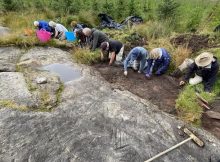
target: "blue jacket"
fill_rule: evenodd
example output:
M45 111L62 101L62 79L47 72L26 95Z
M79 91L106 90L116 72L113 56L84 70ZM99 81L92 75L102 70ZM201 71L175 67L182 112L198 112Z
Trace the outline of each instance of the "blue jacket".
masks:
M43 29L49 32L51 32L52 31L50 26L49 26L48 22L44 21L45 20L42 20L38 21L39 23L38 29L40 30Z
M169 66L171 59L170 55L169 54L166 50L167 49L161 48L160 48L162 51L162 55L159 59L153 60L155 59L150 59L148 60L148 64L147 68L146 73L147 74L151 75L154 68L155 71L156 69L156 74L159 75L160 75L164 74L167 70Z
M136 47L132 49L129 53L124 62L124 71L127 71L127 69L129 61L134 62L132 61L136 60L140 61L140 64L139 71L143 71L144 65L145 67L146 59L148 53L146 49L142 47Z

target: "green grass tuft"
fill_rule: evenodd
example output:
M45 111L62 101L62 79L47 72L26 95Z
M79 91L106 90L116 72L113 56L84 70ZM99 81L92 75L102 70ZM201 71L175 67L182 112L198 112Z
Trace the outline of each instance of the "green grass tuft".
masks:
M100 51L96 50L98 51L95 51L91 52L90 50L86 49L74 49L72 55L73 55L73 59L79 63L90 65L96 63L100 61Z

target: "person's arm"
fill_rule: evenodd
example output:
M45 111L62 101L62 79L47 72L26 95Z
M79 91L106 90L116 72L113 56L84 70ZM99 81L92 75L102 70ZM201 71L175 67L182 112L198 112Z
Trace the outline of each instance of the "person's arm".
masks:
M205 81L204 82L204 90L207 92L211 92L217 78L217 75L219 70L219 66L216 62L216 65L210 70L212 70L211 73L210 77Z
M148 63L146 73L147 74L151 75L151 71L152 67L153 59L148 59Z
M115 52L112 52L111 55L110 62L109 60L109 65L113 65L112 64L116 56Z
M183 81L188 81L192 74L195 72L196 68L196 64L194 63L191 65L190 66L187 71L183 79L185 80Z
M131 57L131 53L130 52L124 61L124 71L127 71L128 63L130 61Z
M90 48L93 52L96 48L98 43L98 37L99 37L96 32L93 37L91 43L91 47Z
M169 66L170 62L170 59L165 59L163 65L164 66L162 66L157 70L156 75L160 75L164 74L167 70Z

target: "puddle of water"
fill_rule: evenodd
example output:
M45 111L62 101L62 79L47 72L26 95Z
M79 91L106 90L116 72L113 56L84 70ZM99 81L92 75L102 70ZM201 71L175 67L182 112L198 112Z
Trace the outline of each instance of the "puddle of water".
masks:
M81 77L81 72L78 70L70 66L64 64L60 64L56 63L57 64L53 64L47 65L42 67L43 70L46 70L57 74L64 83L69 81L77 79Z

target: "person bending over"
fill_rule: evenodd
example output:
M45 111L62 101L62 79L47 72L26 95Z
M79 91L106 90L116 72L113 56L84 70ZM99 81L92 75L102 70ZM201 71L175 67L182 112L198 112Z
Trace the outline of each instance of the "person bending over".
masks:
M169 54L166 49L162 48L155 48L150 52L149 56L147 69L145 74L146 78L150 79L153 73L156 72L154 73L158 76L164 74L168 69L171 59L170 55Z
M119 62L120 61L122 61L123 54L124 50L124 46L120 41L114 40L111 40L101 43L101 60L108 60L110 57L109 65L112 65L115 61L115 60Z
M128 74L127 68L130 67L131 67L135 70L138 70L138 73L142 73L145 67L147 58L148 52L145 48L141 47L136 47L134 48L130 51L128 55L124 61L124 75L127 76ZM138 63L140 64L139 67L139 71L138 68Z
M195 61L191 60L192 61L186 60L179 66L179 70L182 71L186 69L187 69L187 71L184 77L184 78L180 83L181 86L185 84L189 81L189 84L194 85L198 84L202 82L204 86L204 91L209 92L211 92L214 84L217 78L217 76L219 69L219 65L216 57L214 57L212 53L207 52L203 52L195 58Z
M109 39L106 34L98 30L93 28L93 29L88 28L84 28L82 31L85 36L88 37L89 37L91 45L90 44L90 48L93 52L96 48L99 48L102 42L109 41Z
M66 38L65 32L68 32L68 30L61 24L56 23L52 21L50 21L49 24L49 26L55 29L54 39L55 38L62 40L65 40Z

